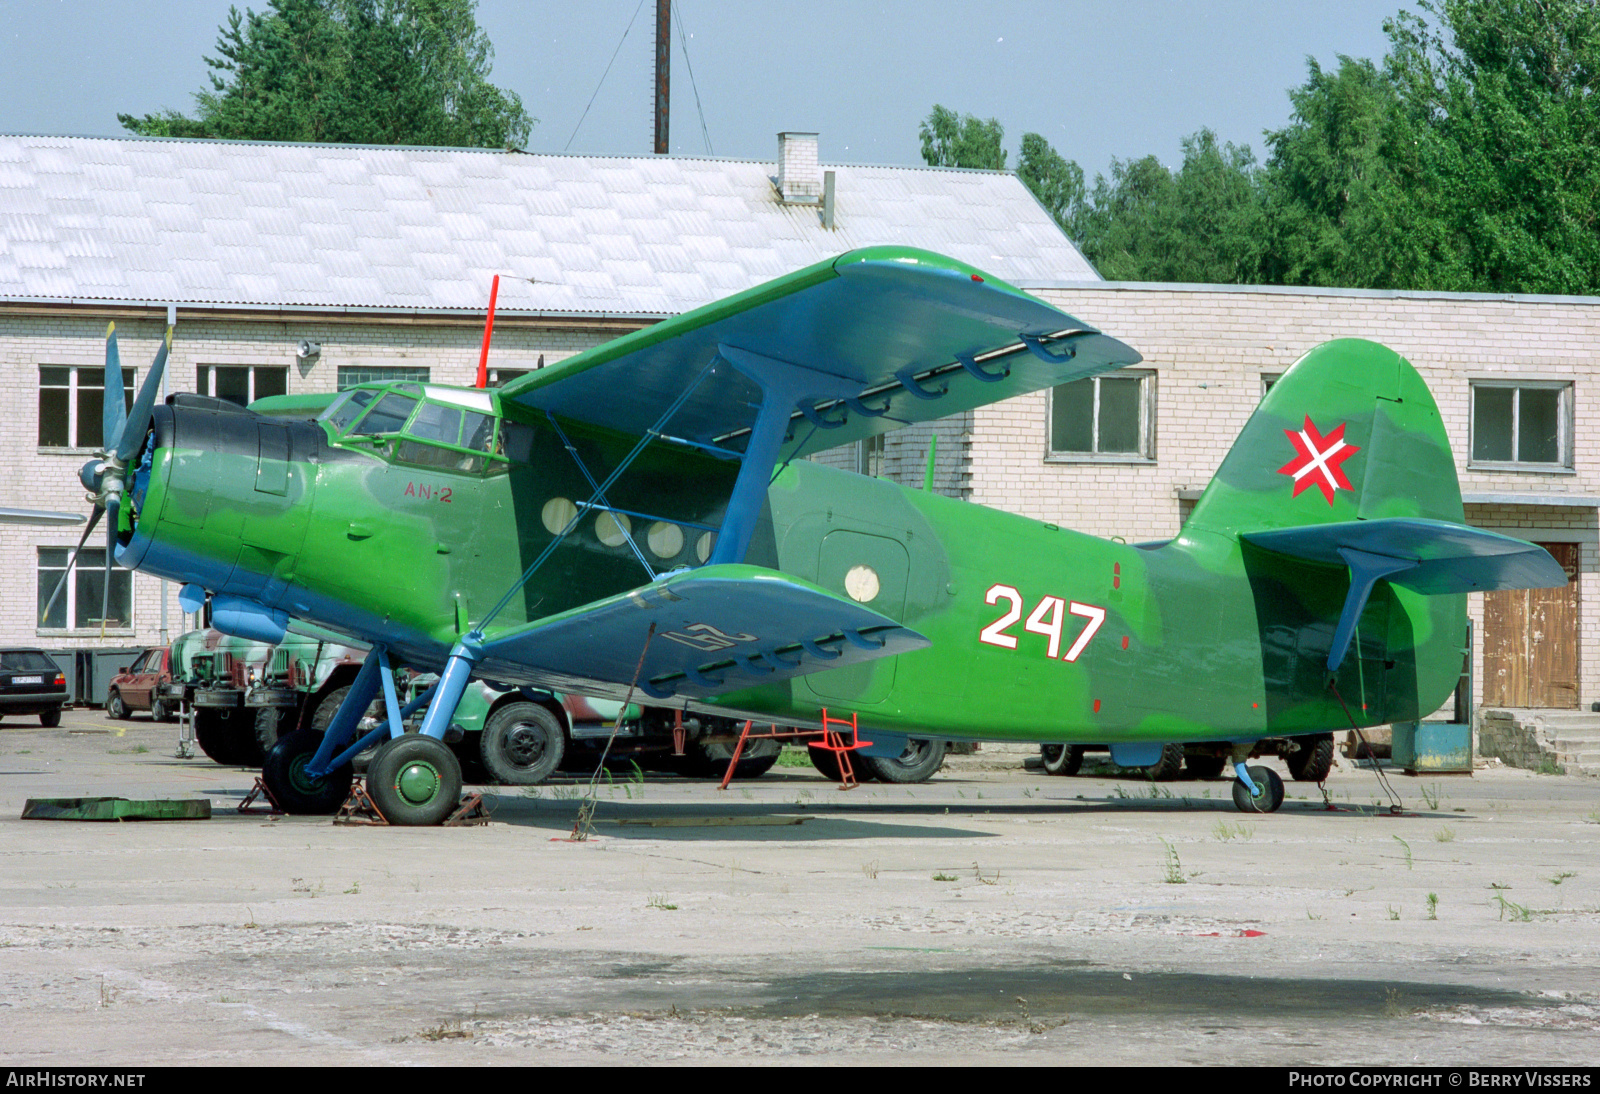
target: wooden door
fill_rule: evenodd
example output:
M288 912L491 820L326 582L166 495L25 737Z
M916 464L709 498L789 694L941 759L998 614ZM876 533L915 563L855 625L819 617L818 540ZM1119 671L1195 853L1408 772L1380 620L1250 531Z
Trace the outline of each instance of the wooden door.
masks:
M1571 543L1540 544L1562 565L1569 579L1565 587L1491 592L1484 594L1484 704L1496 706L1575 709L1578 705L1578 545Z

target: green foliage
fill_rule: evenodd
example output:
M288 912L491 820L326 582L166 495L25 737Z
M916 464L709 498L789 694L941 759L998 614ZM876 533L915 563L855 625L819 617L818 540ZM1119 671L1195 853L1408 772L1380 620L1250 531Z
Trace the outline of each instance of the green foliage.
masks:
M266 12L230 10L228 23L219 29L216 57L207 57L213 90L197 93L194 118L170 109L140 118L118 114L123 127L141 135L310 142L481 147L523 147L534 123L515 93L504 92L487 82L494 49L475 21L475 0L270 0Z
M1018 174L1102 274L1108 279L1600 295L1600 6L1592 0L1418 0L1415 12L1403 12L1384 24L1391 48L1380 62L1341 56L1333 70L1309 61L1306 82L1288 92L1292 109L1289 125L1267 134L1268 160L1258 167L1249 148L1222 144L1206 129L1183 141L1183 164L1174 171L1152 157L1113 161L1112 172L1085 189L1081 170L1036 134L1025 134ZM930 163L1004 168L1001 126L937 107L922 126L924 156Z
M1003 147L1004 131L998 119L981 120L970 114L960 116L943 106L935 105L919 129L922 155L927 165L934 166L1005 170L1007 154Z

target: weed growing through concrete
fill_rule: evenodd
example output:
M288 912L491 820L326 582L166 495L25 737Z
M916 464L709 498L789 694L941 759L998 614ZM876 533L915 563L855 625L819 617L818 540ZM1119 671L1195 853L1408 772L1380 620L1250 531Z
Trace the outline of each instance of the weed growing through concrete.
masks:
M1436 783L1420 787L1420 792L1430 811L1437 811L1444 796L1440 785Z
M1387 911L1388 919L1392 921L1398 921L1400 918L1400 914L1399 910L1391 905L1392 906L1387 906Z
M879 864L877 860L873 860L863 864L862 868L863 872L867 878L875 880L878 876L879 870Z
M1408 870L1412 869L1413 865L1412 852L1407 842L1397 835L1391 837L1403 847L1405 865Z
M1426 897L1426 903L1427 907L1426 918L1431 921L1436 921L1438 918L1437 912L1439 900L1437 893L1429 892Z
M1213 833L1219 841L1227 842L1234 839L1249 840L1253 838L1255 829L1242 823L1230 824L1225 821L1220 821L1213 827Z
M1436 842L1445 843L1452 842L1456 836L1454 832L1450 827L1446 826L1441 828L1434 833L1434 838Z
M1568 879L1577 876L1575 872L1568 871L1559 873L1551 877L1544 879L1554 886L1558 886Z
M347 895L359 895L361 890L360 887L360 882L358 881L353 881L351 887L343 891Z
M1000 876L998 869L993 875L985 876L976 861L973 865L976 880L983 884L992 886L998 883Z
M940 872L932 875L932 880L940 882L953 882L958 880L956 875Z
M1494 895L1499 907L1499 920L1504 921L1508 915L1513 922L1531 922L1535 914L1542 914L1526 906L1506 900L1500 892L1496 891ZM1497 889L1501 887L1491 886Z
M1551 756L1541 756L1540 764L1536 771L1540 775L1565 775L1565 768Z
M647 904L647 908L658 910L678 910L678 906L674 903L670 903L664 893L653 893L648 897Z
M1180 860L1175 848L1164 839L1161 841L1165 849L1164 882L1170 884L1182 884L1187 882L1183 874Z

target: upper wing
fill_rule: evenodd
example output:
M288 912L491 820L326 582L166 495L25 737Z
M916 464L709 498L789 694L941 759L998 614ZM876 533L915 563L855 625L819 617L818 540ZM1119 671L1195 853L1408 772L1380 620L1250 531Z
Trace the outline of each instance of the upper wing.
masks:
M608 343L506 385L503 400L636 435L644 434L681 397L683 402L661 429L672 436L742 454L763 398L763 389L740 364L745 357L775 363L797 378L783 389L790 426L777 457L784 460L867 438L907 423L928 420L1141 361L1139 353L1049 305L955 260L915 249L883 247L854 251Z

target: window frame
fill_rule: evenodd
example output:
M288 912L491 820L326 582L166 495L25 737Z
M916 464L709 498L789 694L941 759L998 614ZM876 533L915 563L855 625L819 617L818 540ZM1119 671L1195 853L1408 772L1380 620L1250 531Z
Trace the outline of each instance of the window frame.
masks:
M102 409L104 405L104 365L68 364L38 362L35 436L39 453L70 454L93 453L104 447L104 438L97 444L82 444L81 439L80 391L96 389L102 391ZM45 444L38 437L44 423L44 394L46 390L65 390L67 394L67 429L68 443L64 445ZM130 411L138 383L138 369L123 365L125 413ZM43 373L44 369L65 369L68 373L68 382L65 388L45 384ZM89 385L79 384L79 373L86 370L100 382Z
M1057 450L1053 448L1055 407L1059 384L1050 388L1047 406L1045 462L1050 463L1106 463L1140 465L1153 465L1157 463L1156 428L1157 371L1152 369L1129 369L1123 368L1085 378L1093 383L1093 401L1091 416L1092 451ZM1139 450L1135 452L1100 452L1100 384L1103 379L1135 379L1139 381Z
M113 590L112 605L114 611L121 610L125 613L113 624L88 619L80 625L74 622L77 615L78 577L85 571L104 573L104 548L85 547L74 557L73 547L42 544L35 548L36 607L35 632L37 636L61 636L98 635L103 629L105 634L122 636L135 634L136 627L133 615L135 603L133 572L116 566L112 568ZM66 575L65 585L58 600L66 625L61 627L47 626L38 613L49 593L39 591L38 581L48 573L50 579L49 590L53 591L62 574ZM63 551L69 566L45 566L43 554L48 551ZM116 586L121 583L119 575L125 580L126 601L120 604ZM91 610L98 610L99 604L93 604Z
M212 363L196 365L196 393L213 398L227 398L217 394L217 381L219 369L244 369L247 373L247 402L239 405L248 406L262 396L258 394L258 370L269 370L283 375L282 394L288 394L288 366L223 364Z
M1574 453L1575 381L1571 379L1538 379L1517 377L1495 378L1469 378L1467 469L1481 471L1560 474L1575 474ZM1520 424L1521 394L1522 390L1557 391L1557 435L1558 459L1555 463L1517 460ZM1511 460L1481 460L1475 457L1478 441L1478 392L1482 389L1513 390L1511 414Z

